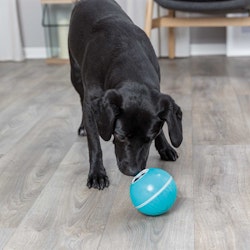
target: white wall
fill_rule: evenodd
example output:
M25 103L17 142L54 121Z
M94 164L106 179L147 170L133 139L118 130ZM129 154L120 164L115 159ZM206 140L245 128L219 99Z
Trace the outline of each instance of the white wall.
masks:
M17 0L18 4L19 12L19 16L21 24L21 29L24 48L27 58L45 57L46 55L45 50L45 46L44 33L43 28L41 24L42 16L42 8L39 0Z

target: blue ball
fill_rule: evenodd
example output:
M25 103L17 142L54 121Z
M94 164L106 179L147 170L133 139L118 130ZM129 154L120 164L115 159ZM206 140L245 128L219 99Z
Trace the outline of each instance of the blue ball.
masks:
M165 171L161 169L157 168L151 168L143 170L133 178L132 182L130 186L130 196L132 203L138 211L146 215L155 216L163 214L169 210L173 205L176 200L177 196L177 189L176 184L172 176Z

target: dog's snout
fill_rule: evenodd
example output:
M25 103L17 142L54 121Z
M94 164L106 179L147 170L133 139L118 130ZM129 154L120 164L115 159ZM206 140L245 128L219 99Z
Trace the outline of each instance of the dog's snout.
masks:
M137 175L140 171L144 169L146 167L143 167L133 166L127 163L128 162L125 162L118 164L119 170L124 174L128 176L133 176Z

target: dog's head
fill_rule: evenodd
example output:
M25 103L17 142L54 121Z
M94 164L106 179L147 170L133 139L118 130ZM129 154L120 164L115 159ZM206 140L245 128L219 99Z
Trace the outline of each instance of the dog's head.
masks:
M167 122L170 140L174 147L178 147L182 141L182 113L180 108L170 96L158 93L156 98L156 96L141 101L138 106L138 101L130 101L116 90L108 90L100 102L99 116L97 121L99 133L102 138L107 141L110 140L112 135L114 136L114 140L115 150L118 166L122 173L133 176L145 168L151 143L160 133L165 122Z

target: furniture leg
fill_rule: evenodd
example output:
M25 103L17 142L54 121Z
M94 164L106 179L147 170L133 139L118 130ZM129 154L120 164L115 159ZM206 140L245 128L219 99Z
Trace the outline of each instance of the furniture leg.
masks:
M146 12L145 25L145 32L148 36L149 37L151 36L152 24L153 15L153 11L154 1L152 0L147 0Z
M175 57L175 28L173 27L169 27L168 30L168 54L170 59L174 59ZM175 11L173 10L169 10L169 16L170 18L174 18L175 16Z

